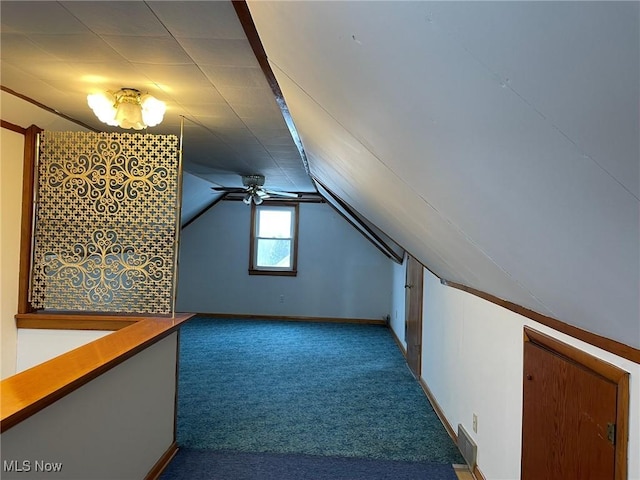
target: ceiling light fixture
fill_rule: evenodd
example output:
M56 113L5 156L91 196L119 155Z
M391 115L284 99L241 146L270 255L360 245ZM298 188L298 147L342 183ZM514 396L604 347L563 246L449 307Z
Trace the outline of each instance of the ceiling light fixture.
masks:
M250 205L252 201L257 205L259 205L263 203L263 199L261 196L254 192L248 191L245 195L243 199L244 204Z
M108 125L137 130L155 126L162 122L166 107L164 103L147 93L143 94L138 89L128 88L123 88L115 92L110 91L91 94L87 96L88 103L100 121Z

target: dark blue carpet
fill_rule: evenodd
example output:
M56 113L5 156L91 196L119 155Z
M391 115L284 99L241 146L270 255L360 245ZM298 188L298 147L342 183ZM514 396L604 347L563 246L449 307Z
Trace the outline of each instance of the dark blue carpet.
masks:
M456 480L456 476L451 464L436 464L425 462L408 462L336 457L322 457L305 455L225 452L219 452L185 449L181 449L162 476L160 480L381 480Z
M370 325L210 319L196 317L181 328L177 436L180 452L161 479L166 480L206 478L253 479L347 479L369 478L456 479L451 464L464 463L460 453L440 422L386 327ZM295 473L283 477L283 471Z

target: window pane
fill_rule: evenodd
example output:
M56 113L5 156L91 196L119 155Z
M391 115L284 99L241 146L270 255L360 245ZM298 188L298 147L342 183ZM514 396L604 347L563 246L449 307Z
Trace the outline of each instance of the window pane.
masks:
M291 228L292 210L259 210L258 235L259 237L282 238L291 238Z
M291 268L291 240L286 240L258 239L257 250L257 267L268 267Z

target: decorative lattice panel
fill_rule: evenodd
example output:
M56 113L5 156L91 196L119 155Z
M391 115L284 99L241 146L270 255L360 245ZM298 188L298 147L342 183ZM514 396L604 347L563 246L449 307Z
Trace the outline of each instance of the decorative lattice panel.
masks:
M41 134L37 207L34 237L31 301L33 308L51 310L162 314L172 313L178 209L178 140L176 136L115 133L45 132Z

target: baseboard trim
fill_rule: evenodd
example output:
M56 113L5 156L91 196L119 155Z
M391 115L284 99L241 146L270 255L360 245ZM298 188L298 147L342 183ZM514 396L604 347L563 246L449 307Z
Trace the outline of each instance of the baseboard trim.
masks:
M440 406L423 378L420 376L419 382L426 396L433 408L436 414L445 428L447 432L457 446L458 439L457 435L445 416ZM486 480L486 479L476 464L472 472L477 480Z
M427 398L431 404L436 414L445 428L447 432L456 445L458 440L456 432L449 423L444 414L442 410L429 388L426 383L422 377L420 377L419 382L421 387Z
M393 328L389 325L389 328L392 334L394 340L405 358L406 360L407 354L406 349L402 342L400 340Z
M483 474L479 469L477 465L474 468L473 472L472 472L474 476L477 480L486 480L486 478Z
M248 320L252 319L265 320L274 320L298 322L341 323L349 323L375 325L387 325L386 320L382 319L351 318L329 317L292 316L269 315L253 314L237 314L223 313L199 312L195 315L202 317L229 319L235 319Z
M177 452L178 448L176 442L173 442L169 447L152 468L146 476L144 480L157 480L164 471Z

